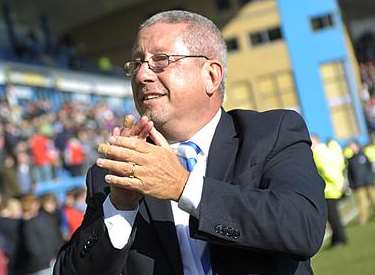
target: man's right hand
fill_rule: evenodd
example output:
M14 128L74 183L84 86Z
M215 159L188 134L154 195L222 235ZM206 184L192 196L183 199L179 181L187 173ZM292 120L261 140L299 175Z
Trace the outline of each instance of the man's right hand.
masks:
M127 136L125 137L135 136L141 139L146 139L149 135L153 127L153 122L151 121L145 116L141 117L136 123L134 116L129 115L124 118L123 128L115 127L112 132L112 136ZM110 184L111 193L110 198L112 203L116 209L121 210L133 210L137 208L139 202L143 197L143 195L135 191L133 191L111 185Z

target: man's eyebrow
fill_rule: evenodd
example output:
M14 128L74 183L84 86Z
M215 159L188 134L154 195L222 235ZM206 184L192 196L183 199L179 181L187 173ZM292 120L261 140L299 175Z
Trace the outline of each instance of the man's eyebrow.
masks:
M132 51L132 55L133 57L138 56L143 56L144 55L142 51L138 50L134 50L136 51Z
M169 51L165 50L167 49L161 48L156 48L152 50L151 55L162 54L169 54ZM132 57L133 59L138 58L143 58L145 57L145 53L144 52L140 50L137 50L132 53Z

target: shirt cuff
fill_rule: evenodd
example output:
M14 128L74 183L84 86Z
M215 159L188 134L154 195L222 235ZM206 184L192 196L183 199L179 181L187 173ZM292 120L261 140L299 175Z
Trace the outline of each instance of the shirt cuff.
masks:
M110 240L114 248L120 249L124 248L128 242L137 213L139 208L135 210L129 211L124 211L116 209L112 203L108 195L103 204L104 222L107 228Z
M189 176L188 180L186 184L183 192L178 203L178 207L196 218L198 218L198 207L201 199L203 187L204 179L201 175L192 171Z

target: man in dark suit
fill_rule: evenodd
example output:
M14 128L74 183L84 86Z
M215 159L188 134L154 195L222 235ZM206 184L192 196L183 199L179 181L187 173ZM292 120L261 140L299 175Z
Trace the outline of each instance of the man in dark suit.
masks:
M53 274L203 275L210 274L228 275L247 274L312 274L309 258L319 250L324 235L326 219L326 210L323 192L324 184L318 175L311 155L309 135L302 118L296 112L278 110L261 113L237 110L226 112L221 108L224 92L224 75L226 59L226 47L219 30L210 20L197 14L181 11L166 11L153 16L141 25L134 48L133 59L125 64L126 71L131 78L135 104L140 114L145 115L139 122L121 132L117 129L107 145L100 145L100 151L105 154L87 174L88 205L83 223L70 242L60 250Z

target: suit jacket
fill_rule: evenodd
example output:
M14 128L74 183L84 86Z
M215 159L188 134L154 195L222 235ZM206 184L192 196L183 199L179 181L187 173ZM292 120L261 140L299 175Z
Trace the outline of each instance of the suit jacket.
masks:
M223 113L214 135L207 160L207 167L199 210L199 219L190 217L190 237L208 241L213 274L222 275L267 274L312 274L310 259L320 248L324 235L326 220L326 209L323 190L324 184L316 170L311 153L309 135L303 120L295 111L277 110L260 113L253 111L236 110ZM88 206L83 223L71 240L60 250L55 267L54 274L117 274L142 275L183 275L182 262L170 202L147 197L140 203L139 210L127 245L121 250L115 248L111 245L103 218L102 205L109 191L103 179L106 172L94 165L87 174Z

